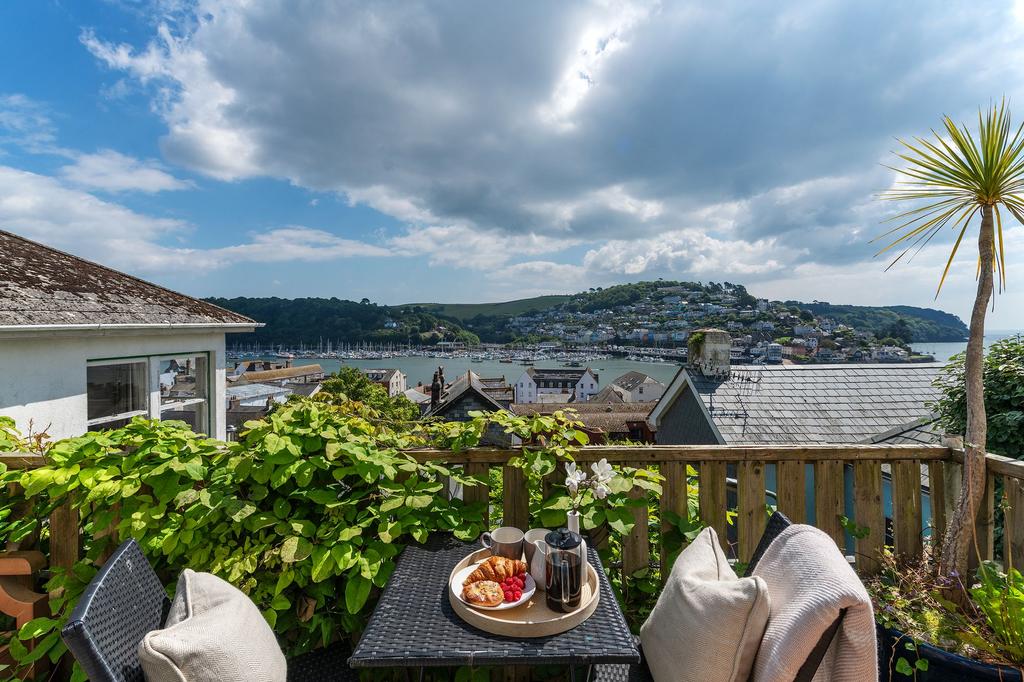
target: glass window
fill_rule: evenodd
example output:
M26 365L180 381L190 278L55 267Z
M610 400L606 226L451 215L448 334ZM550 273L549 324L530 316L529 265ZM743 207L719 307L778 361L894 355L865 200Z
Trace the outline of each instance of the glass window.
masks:
M143 360L87 365L87 423L90 431L121 427L135 416L148 414L148 377L147 362Z
M184 420L193 431L205 433L208 429L209 395L209 376L207 355L199 354L157 359L160 385L160 418L166 420Z

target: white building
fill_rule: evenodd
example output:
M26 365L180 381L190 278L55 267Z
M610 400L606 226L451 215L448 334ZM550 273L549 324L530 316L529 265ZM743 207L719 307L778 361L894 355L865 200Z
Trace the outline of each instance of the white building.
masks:
M571 401L584 402L599 391L598 384L598 376L590 368L578 369L567 368L545 369L529 367L514 385L516 403L532 403L548 401Z
M640 402L655 401L659 399L666 389L666 385L644 373L635 371L631 371L615 379L610 386L621 396L624 402Z
M402 372L397 369L391 368L377 368L362 370L372 382L382 386L388 390L389 396L394 397L404 394L407 389L407 376Z
M197 431L225 438L225 333L250 332L260 325L246 317L0 230L0 414L13 418L21 431L45 432L55 439L80 435L87 431L119 427L135 416L185 420Z

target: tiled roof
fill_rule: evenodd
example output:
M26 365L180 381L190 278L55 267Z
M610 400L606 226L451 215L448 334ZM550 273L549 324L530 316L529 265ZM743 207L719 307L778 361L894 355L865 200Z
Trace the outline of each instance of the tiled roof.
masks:
M717 429L727 443L765 444L780 443L858 443L931 414L925 404L938 398L938 391L932 384L943 365L933 364L855 364L791 366L762 366L734 370L728 379L705 377L699 371L685 370L708 410Z
M942 430L937 421L937 415L932 414L926 417L913 421L872 437L864 442L875 444L883 443L888 444L931 445L939 444L942 439Z
M538 368L530 366L525 372L536 379L566 381L570 380L575 384L589 370L596 380L599 376L588 367L584 368Z
M392 378L398 371L398 369L392 368L374 368L362 370L363 372L371 381L385 383L389 383Z
M260 326L251 319L201 300L181 294L117 271L0 230L0 327L96 325L239 325Z
M614 403L616 404L625 402L621 393L620 394L621 387L617 387L615 383L611 383L596 394L590 397L587 402L592 403Z
M468 391L474 391L481 396L486 403L494 410L506 409L500 400L505 397L502 393L504 389L496 386L484 384L480 377L475 372L467 371L456 378L444 391L437 406L430 410L429 415L443 413L451 403ZM509 402L512 396L512 390L510 386L507 390Z

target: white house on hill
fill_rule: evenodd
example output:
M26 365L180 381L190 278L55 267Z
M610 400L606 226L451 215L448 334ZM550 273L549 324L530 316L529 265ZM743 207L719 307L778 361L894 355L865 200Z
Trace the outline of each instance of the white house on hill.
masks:
M637 402L658 401L666 389L666 385L644 373L635 371L631 371L615 379L608 387L621 396L623 402Z
M246 317L0 230L0 415L11 416L22 431L44 431L55 439L79 435L87 431L119 427L136 415L187 421L194 430L225 438L225 333L253 331L259 324Z

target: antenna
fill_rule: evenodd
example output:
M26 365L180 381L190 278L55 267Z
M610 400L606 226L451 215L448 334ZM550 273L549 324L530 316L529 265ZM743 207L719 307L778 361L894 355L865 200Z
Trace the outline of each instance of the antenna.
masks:
M761 370L730 370L720 374L723 378L721 384L728 383L734 390L738 400L740 409L736 410L721 409L714 406L714 393L709 394L709 412L713 417L718 416L745 419L749 416L745 403L745 399L755 395L759 390L761 378Z

